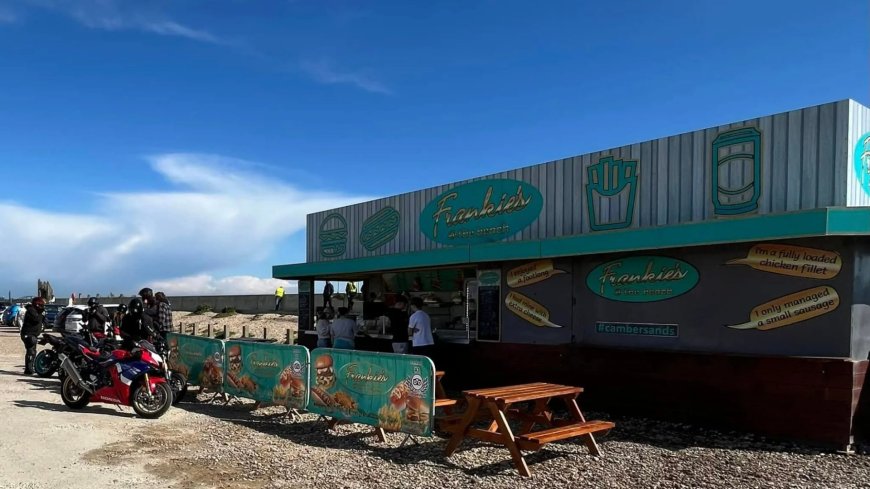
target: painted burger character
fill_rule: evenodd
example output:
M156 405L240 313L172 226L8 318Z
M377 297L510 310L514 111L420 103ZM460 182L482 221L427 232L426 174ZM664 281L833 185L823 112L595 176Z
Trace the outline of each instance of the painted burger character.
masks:
M316 384L324 389L330 389L335 384L335 378L333 366L333 358L329 355L322 355L315 361L316 377Z

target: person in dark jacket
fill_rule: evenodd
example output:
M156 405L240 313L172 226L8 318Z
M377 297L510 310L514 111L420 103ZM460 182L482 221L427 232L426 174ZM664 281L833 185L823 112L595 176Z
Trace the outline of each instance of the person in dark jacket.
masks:
M332 303L331 300L334 293L334 287L331 282L327 280L324 286L323 293L323 307L332 307Z
M392 336L392 348L395 353L408 353L408 338L409 316L406 310L407 306L407 298L400 294L396 299L393 307L386 310L384 314L390 321L390 325L389 332Z
M42 332L44 325L44 320L45 300L40 297L35 297L28 306L27 304L20 335L26 349L25 358L25 366L24 375L30 375L34 373L33 364L37 352L36 349L39 334Z
M138 298L134 298L129 302L127 314L122 318L121 333L123 340L122 348L132 350L140 340L149 339L154 335L153 324L151 317L144 313L144 305L142 300Z
M105 307L100 304L97 298L90 297L87 302L88 308L83 315L83 319L86 325L87 330L94 333L106 334L106 326L110 319L109 314Z

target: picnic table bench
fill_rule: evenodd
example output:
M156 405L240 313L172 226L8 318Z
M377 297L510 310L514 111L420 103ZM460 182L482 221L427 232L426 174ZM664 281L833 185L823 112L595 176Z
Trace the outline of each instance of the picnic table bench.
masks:
M608 431L616 426L612 422L595 420L587 421L580 410L575 398L584 390L578 387L546 383L532 383L513 386L463 391L469 408L462 414L443 418L442 427L453 434L445 447L445 456L451 456L466 437L504 445L510 452L516 468L522 476L531 476L521 450L535 451L552 442L578 437L582 438L591 454L597 456L601 453L592 434ZM549 406L552 399L560 399L568 408L569 420L554 420L552 411ZM488 429L482 429L471 426L479 420L491 420ZM509 417L521 422L516 436L508 422ZM545 426L543 430L535 431L531 430L537 425ZM524 409L515 406L527 403L531 404Z

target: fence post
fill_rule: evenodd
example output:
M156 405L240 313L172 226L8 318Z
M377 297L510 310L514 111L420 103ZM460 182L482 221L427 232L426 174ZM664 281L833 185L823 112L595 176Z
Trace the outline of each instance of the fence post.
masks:
M213 335L211 334L213 333L212 324L210 323L208 323L207 328L207 335L210 339Z
M247 336L247 327L248 326L244 325L242 327L242 332L241 336L244 338L248 337Z
M293 344L293 337L291 328L286 328L286 344Z
M229 338L229 332L228 325L225 324L223 328L224 338L224 340L228 340Z
M197 325L195 322L193 325L193 330L192 335L195 336L197 335Z
M268 339L267 336L267 327L263 327L263 338L264 340Z

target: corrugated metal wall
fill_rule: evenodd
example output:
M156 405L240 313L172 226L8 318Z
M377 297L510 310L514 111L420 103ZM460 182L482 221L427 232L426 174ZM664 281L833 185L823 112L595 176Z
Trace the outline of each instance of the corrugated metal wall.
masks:
M419 217L424 206L443 192L457 185L487 178L507 178L525 181L538 188L544 199L544 207L539 218L520 232L504 241L539 239L593 232L587 212L588 168L604 158L637 162L637 186L634 209L630 216L631 228L659 226L713 219L726 214L728 208L753 196L754 185L758 185L757 208L748 213L775 213L831 206L844 206L847 201L847 180L850 190L853 184L847 168L849 142L859 137L848 131L858 132L856 118L860 118L865 127L870 127L870 110L848 100L745 121L532 166L314 214L308 217L308 262L428 250L446 246L429 240L419 229ZM395 239L372 251L366 250L358 241L364 220L388 205L395 208L401 216L399 231ZM336 213L343 217L347 227L345 254L333 257L321 257L320 227L325 217ZM609 200L594 194L597 207L595 222L607 224L627 218L628 189ZM756 153L760 167L758 183L754 171ZM714 171L718 171L718 188L714 193ZM870 198L862 194L862 205L870 205Z
M870 151L870 144L865 144L865 140L870 132L870 109L850 100L849 111L848 162L848 206L870 206L870 157L861 160L861 155L866 151ZM855 160L856 156L860 159L857 164L864 172L859 173ZM862 150L857 149L859 145L863 146ZM862 185L861 178L865 179Z

